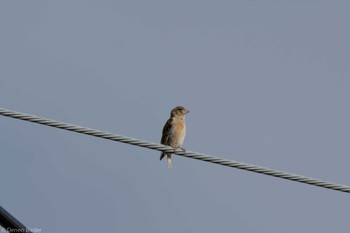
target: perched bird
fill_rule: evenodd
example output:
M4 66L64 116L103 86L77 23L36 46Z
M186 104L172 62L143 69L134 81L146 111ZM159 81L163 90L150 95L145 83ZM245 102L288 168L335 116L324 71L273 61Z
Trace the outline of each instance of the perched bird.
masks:
M178 106L171 110L170 117L166 123L163 128L161 140L161 144L165 145L170 146L175 150L179 148L183 150L182 146L185 138L186 132L185 115L190 112L185 108L181 106ZM160 158L161 161L165 155L166 154L167 156L168 168L171 168L171 153L168 153L162 152Z

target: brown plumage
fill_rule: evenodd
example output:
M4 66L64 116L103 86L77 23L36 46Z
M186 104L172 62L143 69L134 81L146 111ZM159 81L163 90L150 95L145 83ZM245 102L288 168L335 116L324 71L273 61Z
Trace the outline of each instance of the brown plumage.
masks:
M161 140L161 144L170 146L174 148L174 150L178 148L184 149L182 147L186 134L186 132L185 115L190 112L185 108L181 106L176 106L171 112L170 117L166 123L163 128ZM171 153L168 153L162 152L160 158L161 161L165 155L166 154L167 154L168 164L168 168L171 168Z

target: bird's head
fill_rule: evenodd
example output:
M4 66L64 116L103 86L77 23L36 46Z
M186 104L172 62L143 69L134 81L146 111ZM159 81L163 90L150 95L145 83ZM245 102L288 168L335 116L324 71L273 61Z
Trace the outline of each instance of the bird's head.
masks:
M189 110L188 110L185 108L181 106L178 106L173 109L172 110L170 115L172 116L170 117L180 117L178 116L182 117L186 115L188 112L189 114Z

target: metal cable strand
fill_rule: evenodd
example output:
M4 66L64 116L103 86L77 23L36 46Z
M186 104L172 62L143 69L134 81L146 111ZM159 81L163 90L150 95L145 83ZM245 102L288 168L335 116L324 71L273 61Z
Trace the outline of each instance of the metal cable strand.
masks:
M21 232L32 233L32 231L27 228L13 216L2 207L0 205L0 224L4 229L4 231L11 232ZM3 231L2 229L1 231Z
M342 185L294 174L249 164L224 159L186 150L185 152L179 149L174 151L171 147L137 139L93 129L70 124L43 118L36 116L0 108L0 115L32 122L44 125L62 129L84 134L102 138L151 149L160 151L169 152L181 156L204 161L225 166L231 167L276 177L289 180L334 190L343 192L350 193L350 186Z

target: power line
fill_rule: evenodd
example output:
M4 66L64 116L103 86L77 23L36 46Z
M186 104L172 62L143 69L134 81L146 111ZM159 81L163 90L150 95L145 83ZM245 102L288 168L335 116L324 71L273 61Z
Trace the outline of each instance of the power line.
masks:
M0 224L6 231L11 232L22 232L31 233L31 231L27 228L20 222L2 207L0 205Z
M267 175L289 180L334 190L343 192L350 193L350 186L324 181L291 173L289 173L255 165L219 158L196 152L188 151L183 151L179 149L175 151L171 147L146 141L124 136L93 129L57 121L36 116L0 108L0 115L32 122L44 125L62 129L97 137L120 142L137 146L165 152L170 152L177 155L190 158L230 167Z

